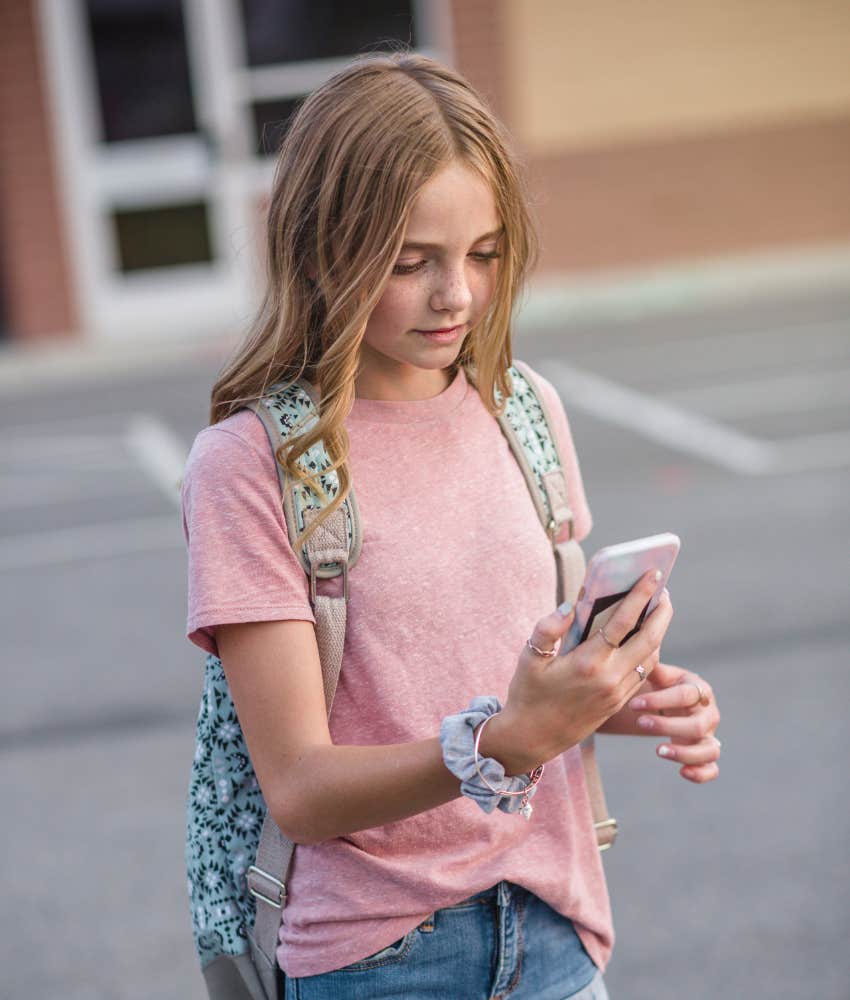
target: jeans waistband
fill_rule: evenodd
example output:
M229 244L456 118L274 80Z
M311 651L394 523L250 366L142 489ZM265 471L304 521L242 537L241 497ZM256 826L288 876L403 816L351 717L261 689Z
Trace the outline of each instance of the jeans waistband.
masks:
M505 880L474 894L458 903L442 908L448 910L463 908L478 902L484 902L490 900L497 901L503 906L509 902L513 894L521 888Z

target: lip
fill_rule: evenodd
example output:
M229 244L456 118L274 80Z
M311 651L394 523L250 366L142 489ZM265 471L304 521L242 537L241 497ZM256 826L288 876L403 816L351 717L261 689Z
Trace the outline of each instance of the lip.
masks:
M414 331L433 343L444 345L455 343L462 336L467 324L460 324L454 327L431 330L416 330Z

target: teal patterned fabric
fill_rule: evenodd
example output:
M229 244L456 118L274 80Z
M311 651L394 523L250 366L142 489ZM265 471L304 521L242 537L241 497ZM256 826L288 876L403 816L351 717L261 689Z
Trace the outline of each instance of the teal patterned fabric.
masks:
M202 967L221 955L237 955L249 952L247 930L254 922L255 900L247 891L245 875L256 856L266 809L220 660L211 654L206 657L204 685L197 722L196 745L188 795L185 855L194 939ZM549 507L540 477L561 465L541 407L526 377L512 366L513 394L506 403L506 417L518 438L538 482L545 509ZM313 402L300 386L276 387L262 402L277 418L284 436L308 426L317 419ZM331 463L321 444L314 445L301 459L303 466L318 473L330 500L339 488L336 472L322 473ZM303 530L303 510L321 508L319 496L304 486L296 494L299 530ZM349 544L352 537L351 512L349 508Z
M261 404L274 416L284 438L307 431L319 420L315 407L306 389L296 384L274 386L270 393L261 400ZM306 472L317 477L329 504L339 491L339 480L336 470L329 469L331 461L321 442L317 442L298 458L298 465ZM320 510L323 504L318 494L308 485L300 482L293 484L293 498L299 535L305 528L304 510ZM345 502L350 549L353 536L352 512L350 504ZM309 573L309 565L305 564L305 570Z
M206 659L204 687L197 722L195 755L192 766L187 809L186 863L194 938L202 967L221 954L237 955L249 950L246 928L254 924L255 900L247 891L245 876L257 853L266 806L253 769L220 659L210 653Z
M556 447L541 405L528 379L515 366L511 366L509 373L512 379L513 393L506 401L505 416L517 437L537 482L539 496L551 520L551 512L547 495L543 485L542 476L561 467ZM501 403L501 395L496 391L496 400Z

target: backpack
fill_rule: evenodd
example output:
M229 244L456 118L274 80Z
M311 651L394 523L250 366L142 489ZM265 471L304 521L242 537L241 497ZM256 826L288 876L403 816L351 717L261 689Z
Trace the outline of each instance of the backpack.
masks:
M186 864L195 944L210 1000L281 1000L279 984L282 979L275 957L293 847L269 816L251 763L220 659L209 653L206 660L187 806ZM361 534L354 490L299 550L298 537L323 506L317 494L303 483L293 483L277 462L288 534L309 579L328 714L331 708L342 660L350 571L360 554ZM558 602L575 599L585 571L584 555L573 535L566 482L547 410L526 367L516 362L509 370L513 390L498 420L525 478L542 523L552 542L558 577ZM316 398L308 382L276 385L252 407L266 428L273 451L292 433L306 429L318 420ZM616 835L616 821L608 817L590 736L580 747L600 851L610 847ZM298 461L318 478L329 502L339 489L337 475L321 442L315 443ZM343 595L331 598L317 592L317 579L344 576ZM569 540L556 542L558 530L567 521L571 527Z

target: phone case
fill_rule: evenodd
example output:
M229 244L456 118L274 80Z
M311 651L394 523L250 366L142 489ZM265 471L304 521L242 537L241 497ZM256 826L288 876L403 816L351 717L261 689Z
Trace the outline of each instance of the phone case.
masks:
M577 597L574 622L562 641L560 652L566 653L607 623L616 611L622 600L644 573L653 568L661 570L662 576L650 600L643 610L634 627L622 641L623 643L637 631L645 618L655 607L665 586L680 548L680 539L673 533L663 533L602 548L596 552L589 562L583 585Z

